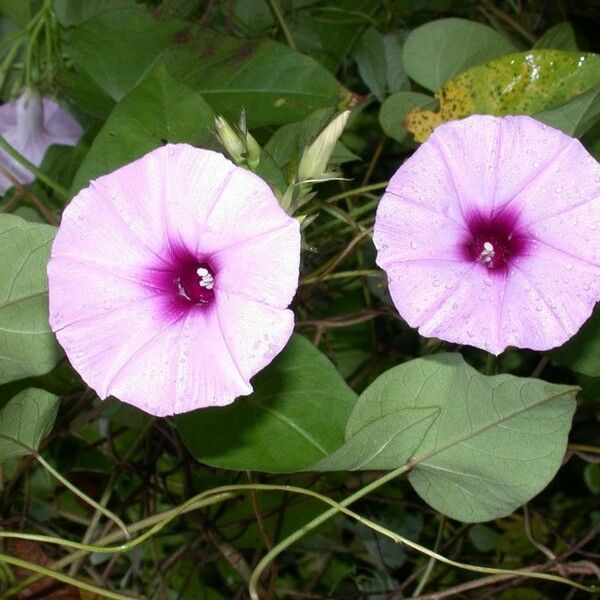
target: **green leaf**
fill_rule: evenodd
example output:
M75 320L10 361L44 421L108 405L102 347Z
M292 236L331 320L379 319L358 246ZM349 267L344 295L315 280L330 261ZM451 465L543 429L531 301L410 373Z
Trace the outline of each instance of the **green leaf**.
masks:
M413 409L400 406L392 399L396 392L388 390L373 396L369 389L360 397L355 408L351 414L346 428L344 444L333 453L309 468L313 471L372 470L391 470L407 462L441 411L438 407L430 407Z
M554 361L569 368L574 371L592 377L600 377L600 304L597 304L592 315L586 322L575 336L559 349L550 353L549 357Z
M0 14L4 14L20 27L25 28L32 17L30 4L29 0L2 0L0 8Z
M401 91L410 89L410 83L402 61L402 51L405 35L402 31L398 33L390 33L383 36L385 53L387 86L390 94L394 94Z
M466 522L485 521L506 516L540 492L551 480L560 466L566 449L567 438L576 404L574 400L578 388L508 375L485 377L464 362L459 354L444 354L415 360L390 370L379 378L372 386L399 386L408 405L414 407L437 405L442 410L412 458L415 465L408 478L419 495L435 509L455 519Z
M141 8L126 8L102 13L87 20L68 32L66 40L67 51L76 68L87 75L112 98L118 101L139 83L152 69L163 51L172 44L177 33L185 29L186 23L176 19L158 20Z
M428 95L409 91L402 91L393 95L386 99L381 108L379 114L379 120L383 130L386 135L399 142L403 143L408 141L409 137L409 133L405 126L405 119L410 112L415 109L433 109L437 103L436 99Z
M385 46L383 37L379 31L373 27L369 27L364 33L360 39L355 50L354 54L361 77L370 90L381 103L385 97L387 78L387 66L385 52Z
M469 68L519 50L511 41L490 27L464 19L450 18L430 22L413 30L407 38L403 52L403 62L407 73L415 82L432 91L437 91L451 78Z
M65 27L69 27L77 25L98 14L112 10L136 6L136 0L53 0L53 6L56 17L60 24ZM21 2L24 0L17 0Z
M468 365L459 354L448 353L412 360L382 374L360 396L348 420L344 445L309 470L364 469L395 469L408 462L412 467L408 476L417 493L436 510L461 521L472 522L489 520L509 514L544 488L559 468L566 449L567 437L575 407L574 397L578 388L506 375L486 377Z
M548 29L533 46L534 49L554 49L571 51L569 50L578 50L574 31L571 25L567 22L561 22Z
M580 137L597 124L600 118L600 82L599 84L565 104L554 109L541 112L534 115L536 119L540 120L549 125L560 129L569 135L576 137Z
M12 215L0 214L0 254L2 258L0 265L0 383L48 373L59 360L61 353L48 324L48 310L46 266L56 229L52 226L29 222Z
M102 90L86 73L82 73L72 69L68 69L60 67L56 75L55 80L62 90L79 109L94 117L102 119L106 119L115 105L115 101Z
M314 60L272 40L250 41L204 29L178 19L158 19L142 9L124 9L106 12L95 16L73 29L68 35L67 50L76 68L90 77L112 98L119 100L136 85L158 64L165 64L176 79L201 92L214 109L235 122L243 107L246 111L249 127L269 124L280 124L300 119L319 108L336 105L352 97L327 70Z
M31 388L19 393L0 408L0 463L10 458L19 457L37 451L41 441L51 430L55 420L59 404L59 397L39 389Z
M406 117L406 126L419 142L425 141L433 129L441 123L477 113L498 115L517 114L534 114L561 106L600 83L600 55L587 53L552 50L533 50L528 52L510 55L470 69L447 82L436 95L440 104L438 112L416 109Z
M217 467L238 470L252 470L272 472L286 472L300 470L331 453L342 444L346 422L357 396L345 383L329 360L303 337L296 334L274 362L253 380L254 392L251 396L240 398L227 407L203 409L175 417L176 427L190 452L198 461Z
M249 127L283 124L299 120L320 108L333 107L350 102L352 94L345 88L323 67L313 59L295 51L288 46L267 39L252 41L222 35L208 30L194 29L190 31L190 41L183 44L171 46L162 58L170 71L182 81L201 92L216 112L225 114L232 120L236 120L243 107L246 111Z
M491 527L480 524L476 524L468 530L468 537L479 553L487 553L495 551L499 548L499 543L502 537L500 533Z
M162 67L158 67L145 80L118 103L94 141L75 178L71 189L73 193L86 186L89 180L113 170L140 157L151 150L167 142L184 142L206 146L210 140L210 132L214 124L214 114L211 109L198 93L177 81Z

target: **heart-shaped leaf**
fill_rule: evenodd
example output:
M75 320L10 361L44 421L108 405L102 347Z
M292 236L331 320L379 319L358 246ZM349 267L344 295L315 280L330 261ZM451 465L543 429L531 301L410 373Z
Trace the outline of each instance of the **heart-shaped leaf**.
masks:
M40 442L51 431L57 413L59 402L58 397L43 390L31 388L23 391L8 401L0 410L0 463L8 459L29 454L38 450Z
M7 214L0 214L0 254L2 258L0 265L0 383L44 374L50 371L59 360L61 353L48 323L48 310L46 266L56 229L48 225L28 222L19 217Z

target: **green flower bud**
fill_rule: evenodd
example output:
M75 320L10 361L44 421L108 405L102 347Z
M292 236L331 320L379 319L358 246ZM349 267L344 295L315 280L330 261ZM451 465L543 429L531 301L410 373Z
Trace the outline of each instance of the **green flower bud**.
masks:
M245 163L245 158L246 148L244 143L239 136L229 124L222 116L217 116L215 119L215 123L216 133L219 140L225 148L235 163L240 164Z
M311 145L304 150L298 169L298 181L300 182L322 178L326 176L326 168L333 152L334 148L344 129L350 115L350 111L344 111L332 120L319 135Z

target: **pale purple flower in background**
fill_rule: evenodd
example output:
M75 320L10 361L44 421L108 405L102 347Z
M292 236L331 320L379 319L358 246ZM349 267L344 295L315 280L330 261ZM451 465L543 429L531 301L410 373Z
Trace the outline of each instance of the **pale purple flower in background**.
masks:
M48 148L53 144L76 145L82 134L82 129L75 119L65 111L54 101L49 98L41 98L37 91L27 88L17 99L0 106L0 133L10 145L36 166L40 165ZM13 175L19 183L26 184L34 181L35 176L0 149L0 164ZM0 172L0 194L4 194L14 184Z
M561 345L574 335L591 313L600 296L600 164L574 139L527 116L496 117L478 115L438 126L429 139L400 168L392 178L378 208L373 238L378 251L377 263L387 272L391 296L401 316L424 336L475 346L499 355L507 346L545 350Z
M267 184L255 174L238 167L218 153L180 144L161 147L108 175L98 178L72 200L65 210L53 247L48 269L49 285L50 323L74 368L102 399L111 394L156 416L180 413L207 406L224 405L252 392L250 378L267 365L283 349L293 331L294 315L288 308L298 285L300 245L299 222L285 214Z

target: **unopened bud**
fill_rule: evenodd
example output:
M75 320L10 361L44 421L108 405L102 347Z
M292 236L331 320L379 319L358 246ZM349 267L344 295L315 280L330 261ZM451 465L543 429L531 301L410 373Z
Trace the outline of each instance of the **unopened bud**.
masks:
M244 162L246 149L244 142L240 138L239 136L222 116L217 116L215 119L215 126L217 135L220 141L235 162L239 164Z
M298 169L298 179L300 182L322 178L326 172L326 168L334 150L335 146L343 131L350 115L350 111L345 111L333 119L325 128L311 145L304 150Z
M260 162L260 157L261 149L259 145L253 136L247 131L245 140L246 144L246 152L245 154L247 162L249 166L253 170L257 168Z

